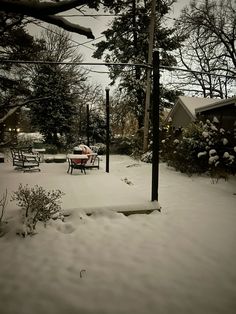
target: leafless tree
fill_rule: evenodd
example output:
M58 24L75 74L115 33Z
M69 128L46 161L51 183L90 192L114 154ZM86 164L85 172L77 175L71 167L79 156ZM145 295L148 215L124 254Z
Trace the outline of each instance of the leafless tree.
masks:
M75 64L76 63L81 63L83 60L82 54L78 52L77 47L74 47L71 41L71 35L63 29L59 29L52 26L41 33L41 39L44 44L44 49L40 58L42 61L65 62L71 62L71 64L62 64L58 66L67 73L68 79L71 83L71 87L76 97L82 93L81 87L84 89L84 83L87 78L88 71L84 68Z
M138 122L136 117L134 113L130 109L130 105L129 107L127 102L132 101L126 97L125 93L122 92L122 90L118 89L113 93L113 95L111 103L111 124L112 134L117 135L125 136L130 135L134 135L138 129Z
M199 2L192 1L189 7L185 8L176 24L180 36L185 35L186 41L179 50L178 56L181 64L190 71L188 74L178 73L179 85L182 85L183 89L191 89L196 93L202 93L204 97L214 97L227 98L231 88L232 82L235 81L236 71L236 2L233 0L222 0L218 1L212 0L203 0Z

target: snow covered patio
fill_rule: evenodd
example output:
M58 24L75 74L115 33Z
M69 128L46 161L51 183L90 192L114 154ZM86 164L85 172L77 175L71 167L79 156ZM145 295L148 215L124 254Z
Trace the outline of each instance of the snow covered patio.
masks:
M134 172L132 168L140 168L140 163L123 156L112 156L110 173L105 173L105 156L103 156L99 170L93 169L88 170L86 175L79 170L74 170L73 175L67 174L68 163L40 163L41 172L28 172L16 171L9 159L8 163L1 167L2 187L2 192L7 188L10 193L17 190L20 183L32 185L36 184L42 186L46 189L61 189L65 194L62 205L64 211L70 210L74 208L84 210L89 213L95 210L106 209L127 211L135 209L139 211L146 210L151 210L159 208L156 202L151 202L151 167L142 163L142 170L137 173L140 180L145 182L145 189L140 190L138 186L129 180L129 174Z
M110 210L102 210L102 207L123 206L148 203L150 199L151 177L151 165L135 161L125 156L111 156L110 174L105 173L103 160L100 170L90 170L86 176L78 171L71 175L67 174L67 163L41 164L41 173L23 173L15 171L10 163L0 164L0 194L7 188L9 195L18 189L19 183L32 185L37 184L47 189L60 189L66 193L63 199L62 209L71 213L65 222L51 221L46 228L37 224L37 235L23 239L15 235L14 224L14 215L16 208L13 202L8 202L6 217L9 217L9 232L0 239L0 277L1 285L0 294L1 314L58 314L71 313L116 314L121 313L154 314L158 313L191 314L234 314L236 309L236 194L236 181L234 177L227 182L221 180L214 185L208 177L188 177L160 164L160 201L162 212L155 211L149 215L132 215L128 217ZM88 217L84 212L99 205L100 210Z

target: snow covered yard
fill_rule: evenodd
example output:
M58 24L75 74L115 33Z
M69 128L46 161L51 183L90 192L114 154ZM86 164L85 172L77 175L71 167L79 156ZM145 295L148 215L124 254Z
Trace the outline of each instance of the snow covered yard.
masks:
M15 235L14 222L16 207L13 202L9 202L6 215L9 219L9 232L0 239L0 304L1 314L41 314L88 313L99 314L134 313L143 314L170 313L233 314L236 310L236 187L236 178L214 184L206 177L188 177L165 167L165 163L160 165L160 185L159 198L162 209L161 213L156 211L149 215L134 215L126 217L110 210L100 210L88 217L85 212L88 208L132 205L148 202L150 197L151 165L135 161L125 156L111 156L110 174L104 173L104 160L100 170L90 170L86 176L78 172L73 176L66 174L67 164L41 164L41 173L22 173L14 171L11 164L0 164L0 194L7 188L9 195L18 188L19 183L32 185L38 184L48 189L58 188L65 192L62 208L71 214L65 222L51 221L46 228L37 224L37 235L23 239Z

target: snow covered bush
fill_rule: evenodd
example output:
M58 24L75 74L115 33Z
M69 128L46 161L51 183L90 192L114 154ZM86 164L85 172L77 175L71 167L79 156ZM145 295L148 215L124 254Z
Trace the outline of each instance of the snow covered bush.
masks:
M233 141L233 137L231 133L219 127L219 123L217 119L213 119L213 122L206 120L206 123L200 122L202 126L203 131L202 135L204 139L202 142L204 146L202 150L198 153L198 158L203 160L205 164L208 164L208 170L212 176L220 177L224 176L226 178L228 174L236 174L236 155L234 149Z
M170 155L169 164L179 171L189 174L196 173L202 173L208 171L208 164L202 159L198 159L198 154L205 149L205 145L202 134L203 131L201 123L200 124L196 123L196 124L192 123L187 128L183 129L182 133L178 140L179 141L174 140L172 145L173 145L172 153Z
M131 137L121 137L119 138L114 138L111 143L111 152L115 154L120 154L131 155L133 151L134 143L133 138Z
M18 145L22 147L26 147L30 146L33 147L38 148L42 146L44 142L44 138L43 135L37 132L35 133L19 133L17 136Z
M56 145L52 144L45 144L44 147L46 149L46 153L49 154L57 154L58 152L58 147Z
M141 160L141 161L149 163L153 162L152 161L152 151L149 151L147 152L143 154L142 153Z
M97 143L93 146L95 147L97 151L95 152L98 153L100 155L104 155L106 151L106 145L102 143Z
M177 130L173 130L170 123L169 125L162 126L161 130L160 131L160 141L159 145L160 149L160 157L162 161L169 163L170 159L171 161L173 157L173 152L175 151L175 147L177 143L176 141L182 134L182 129Z
M213 177L227 177L228 174L236 174L236 154L233 143L233 138L230 133L219 127L217 119L212 122L206 119L206 122L199 121L191 124L186 128L182 130L182 133L176 138L171 130L168 132L165 139L161 140L161 156L169 165L182 172L190 174L195 173L201 173L208 172Z
M46 191L43 187L36 185L30 188L28 185L24 186L20 183L18 190L14 192L11 200L16 201L18 206L21 208L22 226L21 235L25 236L34 234L37 222L40 221L44 222L44 224L51 219L63 219L63 215L61 213L60 199L64 193L59 190Z

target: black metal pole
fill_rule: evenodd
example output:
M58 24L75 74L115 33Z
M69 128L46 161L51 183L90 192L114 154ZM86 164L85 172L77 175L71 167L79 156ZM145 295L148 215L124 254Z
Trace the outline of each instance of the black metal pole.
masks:
M152 109L152 115L153 137L153 145L152 172L152 193L151 200L154 201L158 201L159 169L159 117L160 97L159 74L159 51L154 51L153 56L153 86Z
M90 123L89 119L90 121L89 112L89 106L87 103L86 108L86 118L87 122L85 123L87 123L86 128L87 142L87 146L90 146L89 131L89 121Z
M106 172L109 173L109 154L110 136L110 118L109 97L109 88L104 89L106 90Z

